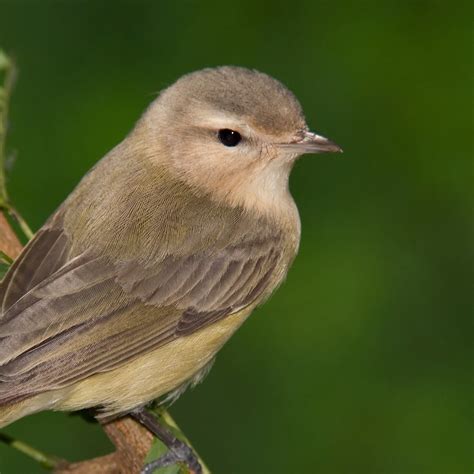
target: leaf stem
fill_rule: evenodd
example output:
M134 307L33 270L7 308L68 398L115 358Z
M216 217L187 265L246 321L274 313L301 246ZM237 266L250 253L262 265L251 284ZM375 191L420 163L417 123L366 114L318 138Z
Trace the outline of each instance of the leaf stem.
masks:
M46 454L21 441L17 440L10 436L4 433L0 433L0 441L17 450L39 463L44 467L51 470L55 469L60 464L60 460L52 456Z
M7 203L7 204L3 206L3 209L8 212L11 217L16 221L26 238L29 240L33 239L34 234L30 227L21 215L11 204Z
M3 84L0 88L0 205L5 205L8 201L8 196L6 187L5 172L6 150L6 138L8 126L8 118L9 104L16 77L16 68L14 62L0 49L0 73L4 73L4 79Z
M27 223L16 209L12 205L9 200L6 184L6 171L5 167L6 161L6 139L8 128L8 116L10 100L17 74L17 70L13 60L6 55L1 49L0 52L0 74L3 73L4 77L3 85L0 86L0 210L6 212L15 220L26 237L29 241L34 235Z

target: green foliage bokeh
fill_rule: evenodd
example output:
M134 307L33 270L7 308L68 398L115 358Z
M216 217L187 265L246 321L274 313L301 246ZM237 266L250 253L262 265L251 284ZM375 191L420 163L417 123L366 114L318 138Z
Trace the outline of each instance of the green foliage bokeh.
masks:
M290 186L300 209L303 231L300 252L286 282L266 305L259 309L223 349L207 381L184 397L170 410L215 474L323 473L452 474L473 471L472 322L473 247L472 242L472 14L469 2L413 1L296 1L292 2L134 1L0 1L0 46L17 59L20 73L11 109L9 149L18 155L8 180L12 200L36 230L73 188L83 174L107 151L121 140L157 92L186 72L213 65L236 64L262 70L285 82L299 97L311 127L344 147L345 154L308 156L297 163ZM42 449L73 461L105 453L112 448L98 427L61 413L40 413L17 422L4 430ZM0 445L0 473L42 473L41 468L10 448Z

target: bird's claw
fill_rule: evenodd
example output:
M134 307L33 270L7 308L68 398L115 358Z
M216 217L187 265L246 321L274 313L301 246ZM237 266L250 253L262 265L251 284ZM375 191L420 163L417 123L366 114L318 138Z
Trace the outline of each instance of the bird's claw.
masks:
M191 474L202 474L202 468L193 450L185 443L176 439L173 444L169 449L168 452L159 458L145 465L140 474L151 474L155 469L179 463L185 464L189 469Z

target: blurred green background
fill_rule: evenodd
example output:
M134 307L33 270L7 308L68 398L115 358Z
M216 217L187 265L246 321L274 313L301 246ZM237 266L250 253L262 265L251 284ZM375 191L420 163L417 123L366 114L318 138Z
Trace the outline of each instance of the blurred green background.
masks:
M155 94L186 72L213 65L234 64L260 69L284 81L299 97L311 127L343 146L345 154L310 156L298 162L290 184L304 223L301 250L286 282L267 305L259 309L224 348L206 382L185 396L170 410L216 474L344 473L371 474L449 474L473 472L473 356L472 289L473 267L472 21L471 2L417 1L291 1L287 2L137 1L0 1L0 45L16 58L21 71L12 103L9 148L18 154L8 182L13 201L34 228L38 228L73 188L84 173L126 134ZM40 413L3 430L70 461L107 453L112 448L100 430L79 418L57 413ZM4 445L0 445L0 473L42 473L39 466Z

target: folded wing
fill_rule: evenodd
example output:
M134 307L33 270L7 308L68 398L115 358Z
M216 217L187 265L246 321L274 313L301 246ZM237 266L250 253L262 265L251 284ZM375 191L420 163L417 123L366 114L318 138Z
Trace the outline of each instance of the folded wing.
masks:
M66 386L95 373L109 370L174 339L188 335L255 302L266 292L270 291L280 255L278 235L263 238L248 238L239 244L216 250L203 251L187 256L167 255L153 266L145 267L134 261L114 261L87 251L79 255L71 255L71 245L63 228L43 228L23 251L0 285L0 404L24 398L37 393Z

